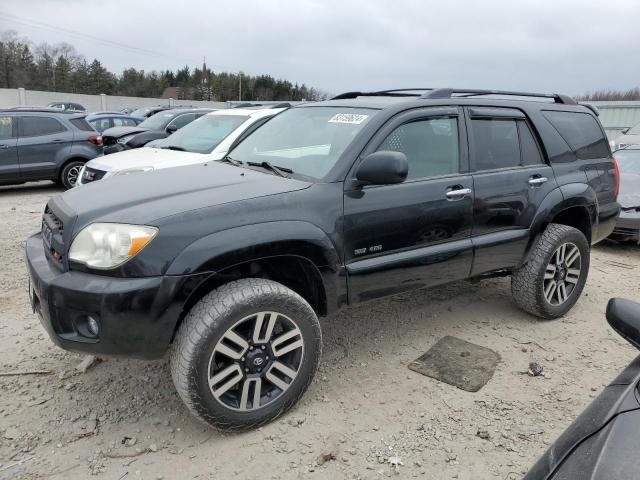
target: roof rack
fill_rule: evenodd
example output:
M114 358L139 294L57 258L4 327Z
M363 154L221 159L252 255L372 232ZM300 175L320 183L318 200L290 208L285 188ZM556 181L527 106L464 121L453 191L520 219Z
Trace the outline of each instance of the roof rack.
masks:
M346 92L331 99L349 99L361 96L389 96L400 97L405 96L416 97L419 99L441 99L458 97L471 97L489 95L526 97L552 99L555 103L573 105L577 104L574 99L566 95L560 94L550 94L523 92L496 90L466 89L440 88L407 88L401 89L384 90L375 92ZM410 93L412 92L425 92L423 93Z

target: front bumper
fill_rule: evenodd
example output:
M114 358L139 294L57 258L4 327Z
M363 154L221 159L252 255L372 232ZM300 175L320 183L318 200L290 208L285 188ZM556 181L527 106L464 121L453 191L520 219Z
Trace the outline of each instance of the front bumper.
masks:
M611 235L611 237L624 240L636 241L636 242L640 243L640 211L636 210L622 210Z
M63 349L99 355L113 355L140 358L158 358L163 356L171 341L188 294L197 287L204 275L166 276L135 278L118 278L75 271L64 272L50 263L45 254L41 234L36 234L26 241L26 260L29 277L29 294L33 310L39 315L42 324L54 343ZM100 327L98 336L94 339L87 335L86 326L88 317L95 319Z
M120 143L116 143L103 147L103 151L104 155L121 152L122 151L127 150L129 149L122 144Z

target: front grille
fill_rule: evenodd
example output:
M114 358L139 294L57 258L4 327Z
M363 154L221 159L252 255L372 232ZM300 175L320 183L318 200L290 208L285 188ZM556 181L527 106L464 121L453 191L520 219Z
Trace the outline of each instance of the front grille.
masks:
M81 180L83 184L89 183L98 180L102 179L105 175L107 171L104 171L88 167L85 166L83 173L83 175Z
M62 265L64 248L63 241L64 226L63 222L47 205L44 212L41 227L43 242L47 256L60 265Z

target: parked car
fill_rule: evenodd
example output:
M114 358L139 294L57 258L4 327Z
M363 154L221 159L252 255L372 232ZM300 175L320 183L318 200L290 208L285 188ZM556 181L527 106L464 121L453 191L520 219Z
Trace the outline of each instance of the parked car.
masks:
M621 207L621 212L615 227L610 238L623 241L634 241L640 244L640 145L632 145L616 151L613 156L616 158L620 172L620 192L618 198L618 202Z
M102 157L86 164L83 169L77 182L78 186L116 175L209 162L223 158L231 148L241 141L275 115L285 110L284 108L238 109L216 111L207 114L189 124L167 138L149 142L143 149L128 150L112 155Z
M68 110L82 112L86 111L85 107L78 103L70 102L53 102L49 104L48 103L47 107L52 108L64 110Z
M170 351L171 373L179 395L197 418L223 429L247 429L266 423L293 407L309 385L318 365L322 343L319 318L347 305L453 281L511 275L514 302L525 311L547 320L565 315L581 295L589 270L590 245L611 234L619 211L617 170L605 134L594 112L566 96L473 90L442 89L419 91L350 92L323 102L298 105L277 115L245 139L220 161L116 177L68 192L47 202L41 232L27 239L26 250L32 304L53 341L64 349L95 354L158 358Z
M593 480L636 479L640 470L640 458L637 454L637 446L640 440L640 355L610 384L603 391L560 436L525 476L524 480L558 480L589 479ZM609 300L605 316L613 330L635 347L640 349L640 303L618 298Z
M135 117L118 113L94 113L86 117L86 119L92 126L96 130L102 134L107 129L115 127L135 127L145 120L143 117Z
M189 109L184 109L180 108L160 112L144 120L136 126L111 127L103 132L104 146L104 154L108 154L141 147L153 140L164 138L196 119L214 110L205 108Z
M135 116L147 118L158 113L162 111L169 110L175 108L179 108L174 106L166 105L158 105L151 107L142 107L125 112L124 111L130 109L123 109L123 112L133 116Z
M631 145L636 145L640 144L640 123L626 130L621 135L613 141L614 145L614 150L622 149Z
M6 184L42 180L53 180L68 188L73 187L85 162L103 154L102 137L85 120L83 114L51 109L0 110L0 184Z

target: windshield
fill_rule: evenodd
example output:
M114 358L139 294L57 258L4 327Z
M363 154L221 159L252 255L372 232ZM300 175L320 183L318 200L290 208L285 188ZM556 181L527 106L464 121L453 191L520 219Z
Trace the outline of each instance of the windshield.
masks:
M174 148L190 152L206 154L212 152L218 144L222 141L240 125L250 117L242 115L206 115L182 128L170 136L155 145L160 148Z
M627 173L640 174L640 150L619 150L614 153L620 172Z
M238 145L229 155L238 161L262 163L266 161L278 167L284 167L298 174L318 179L323 178L331 169L355 136L377 111L373 109L337 107L305 107L290 109L276 116Z
M161 130L165 129L169 122L179 114L173 113L160 112L153 115L145 120L139 124L139 127L148 129L153 130Z

